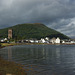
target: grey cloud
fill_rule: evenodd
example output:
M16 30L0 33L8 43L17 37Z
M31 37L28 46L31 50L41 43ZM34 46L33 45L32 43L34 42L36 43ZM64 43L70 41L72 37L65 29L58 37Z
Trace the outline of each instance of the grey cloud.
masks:
M54 24L51 26L55 26L51 28L57 29L56 30L61 32L69 36L74 36L75 35L74 31L75 33L75 18L72 18L68 19L63 19L56 23L52 23Z
M72 24L69 26L68 26L73 20L71 19L75 18L75 0L0 0L0 28L6 27L21 23L35 23L37 22L46 24L47 26L57 30L63 33L68 35L70 33L74 34L74 28L72 32L70 28L72 28L75 26L74 24L73 26ZM67 32L65 30L66 28ZM70 26L72 25L72 27Z

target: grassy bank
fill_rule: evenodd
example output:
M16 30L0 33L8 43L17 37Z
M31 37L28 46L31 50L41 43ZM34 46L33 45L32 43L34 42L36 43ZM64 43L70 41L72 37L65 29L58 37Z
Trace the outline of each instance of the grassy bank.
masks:
M4 46L10 46L17 45L17 43L1 43L2 48Z
M38 45L47 44L45 43L1 43L2 48L3 47L16 45L32 45L33 44Z
M1 57L0 59L0 75L27 75L25 71L20 64L15 64L17 63L7 61L2 59Z

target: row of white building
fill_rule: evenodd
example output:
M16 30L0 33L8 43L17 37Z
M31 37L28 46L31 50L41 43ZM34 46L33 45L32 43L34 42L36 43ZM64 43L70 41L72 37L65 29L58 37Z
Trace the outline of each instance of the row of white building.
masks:
M27 42L34 43L52 43L52 44L56 43L60 43L61 41L59 37L50 39L47 37L46 38L42 38L39 40L29 39L31 40L26 40Z
M31 39L19 40L16 42L21 43L27 43L25 42L30 43L47 43L50 44L48 43L57 44L61 44L59 43L66 44L75 44L75 40L69 39L65 39L61 40L59 37L55 38L56 37L49 39L51 38L45 37L47 38L42 38L39 40L35 39ZM2 39L0 39L0 42L7 42L5 41L9 42L10 41L6 38Z
M28 41L31 43L47 43L58 44L62 43L63 44L75 44L75 40L69 39L65 39L61 40L59 37L55 38L55 37L51 39L50 40L47 36L46 38L41 38L40 40L36 40L30 39L32 40L25 40Z

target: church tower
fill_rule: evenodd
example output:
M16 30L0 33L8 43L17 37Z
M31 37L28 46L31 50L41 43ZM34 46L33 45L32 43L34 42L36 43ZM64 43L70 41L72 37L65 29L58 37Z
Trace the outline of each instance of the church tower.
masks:
M11 39L12 37L12 29L8 29L8 39Z

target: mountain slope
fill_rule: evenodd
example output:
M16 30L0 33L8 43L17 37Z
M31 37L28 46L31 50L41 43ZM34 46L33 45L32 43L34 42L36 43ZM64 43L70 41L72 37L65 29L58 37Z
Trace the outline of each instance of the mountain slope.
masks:
M63 34L60 33L52 29L47 27L43 24L37 23L33 23L35 24L20 24L10 27L2 29L0 29L0 37L7 37L8 35L7 36L8 32L8 29L11 29L9 28L13 29L13 38L22 39L35 38L39 39L42 38L46 37L47 36L51 38L54 37L60 37L62 39L67 39L68 37Z

